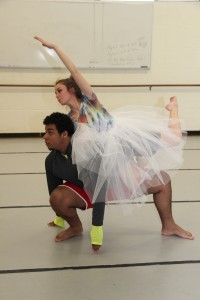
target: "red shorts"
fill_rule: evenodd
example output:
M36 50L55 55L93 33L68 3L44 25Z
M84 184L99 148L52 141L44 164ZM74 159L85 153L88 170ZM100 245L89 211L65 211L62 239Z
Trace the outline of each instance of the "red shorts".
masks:
M59 186L65 186L72 190L85 202L86 206L86 208L81 210L83 210L88 209L93 207L91 202L89 198L84 189L74 185L72 183L66 182Z

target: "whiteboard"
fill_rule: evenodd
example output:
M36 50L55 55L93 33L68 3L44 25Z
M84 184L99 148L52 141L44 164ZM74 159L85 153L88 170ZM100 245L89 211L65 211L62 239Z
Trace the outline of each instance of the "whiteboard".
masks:
M54 52L41 46L33 37L37 35L58 44L72 59L79 68L98 68L102 69L125 68L149 69L151 60L152 21L153 15L153 3L139 2L111 2L107 1L95 2L66 2L60 1L2 0L0 3L0 67L7 67L32 68L62 68L63 66L57 57Z

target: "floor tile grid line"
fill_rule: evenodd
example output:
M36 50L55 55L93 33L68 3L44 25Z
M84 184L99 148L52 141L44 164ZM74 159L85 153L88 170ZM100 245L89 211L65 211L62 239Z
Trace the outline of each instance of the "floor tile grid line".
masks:
M180 261L167 261L149 262L135 263L121 264L117 264L96 265L78 266L74 266L47 268L30 268L24 269L0 270L0 275L6 274L23 273L45 272L55 271L74 270L78 270L99 269L118 268L139 267L155 266L159 265L164 266L169 265L173 265L194 264L200 264L200 260L182 260Z

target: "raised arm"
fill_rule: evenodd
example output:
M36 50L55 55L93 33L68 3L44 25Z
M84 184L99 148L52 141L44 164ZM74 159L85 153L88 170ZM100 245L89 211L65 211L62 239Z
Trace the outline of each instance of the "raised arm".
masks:
M87 99L92 99L93 93L92 87L90 85L80 72L76 66L66 54L55 44L47 41L37 36L33 37L40 42L41 42L43 46L54 50L63 63L69 71L72 76L81 90L83 94L84 94L89 98Z

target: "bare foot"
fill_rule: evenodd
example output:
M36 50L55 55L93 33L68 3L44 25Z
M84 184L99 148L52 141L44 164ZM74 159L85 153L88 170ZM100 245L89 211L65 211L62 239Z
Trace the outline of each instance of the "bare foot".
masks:
M174 96L170 98L170 104L169 102L166 106L166 108L168 111L177 110L178 108L177 98Z
M163 234L161 235L170 236L175 235L184 239L187 239L194 240L194 236L189 232L185 230L179 226L175 224L174 226L171 226L171 228L164 228L166 229L163 228L161 233Z
M56 217L53 221L48 223L48 226L51 227L55 226L63 228L65 227L65 222L63 218L58 216L56 216Z
M92 249L95 253L99 251L101 247L101 245L96 245L92 244Z
M54 222L55 221L52 221L47 224L49 227L57 226L56 225Z
M55 242L60 242L72 237L78 236L82 235L83 230L81 226L81 228L77 228L75 229L70 227L65 230L59 233L55 238Z

